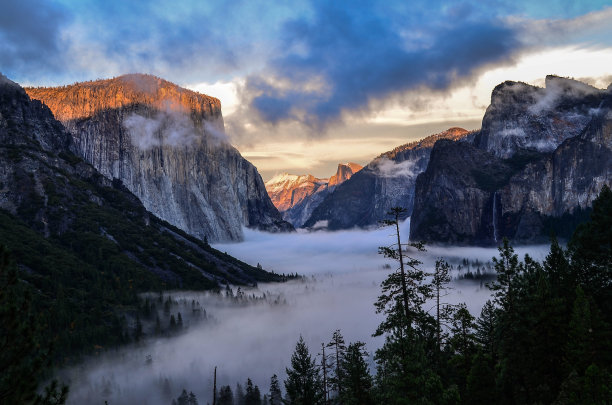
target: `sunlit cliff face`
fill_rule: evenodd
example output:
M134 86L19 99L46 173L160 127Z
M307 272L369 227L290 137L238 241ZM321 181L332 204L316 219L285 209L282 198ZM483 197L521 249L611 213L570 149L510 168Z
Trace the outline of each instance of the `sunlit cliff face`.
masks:
M263 182L256 168L242 157L238 151L230 146L225 135L220 103L218 99L194 92L150 75L133 74L107 80L101 80L54 88L29 88L30 96L46 103L72 135L79 156L91 164L107 178L120 180L131 192L135 194L150 212L193 235L213 241L242 239L242 226L254 226L271 230L275 228L291 229L291 225L284 222L268 198Z
M57 119L61 121L68 121L91 116L103 110L120 108L133 104L145 104L161 110L178 112L191 114L194 119L196 116L221 118L221 103L219 99L195 92L178 86L172 83L154 76L141 74L130 74L111 79L79 83L72 85L52 88L36 87L25 88L31 98L43 101L52 111Z

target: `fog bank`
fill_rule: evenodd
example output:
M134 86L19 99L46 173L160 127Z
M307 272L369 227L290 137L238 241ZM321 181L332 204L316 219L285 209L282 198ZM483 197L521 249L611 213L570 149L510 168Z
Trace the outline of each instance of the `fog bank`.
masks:
M321 343L329 341L334 330L341 329L347 343L358 340L365 341L371 354L382 344L383 339L371 337L382 317L375 313L373 304L379 294L381 281L396 267L395 263L377 254L377 246L390 245L394 241L391 229L385 229L283 234L268 234L245 229L245 242L214 245L219 249L252 264L259 263L266 269L282 273L299 273L306 276L304 280L295 280L285 283L261 284L256 288L244 290L246 295L266 296L265 300L254 300L249 304L228 299L217 294L177 292L172 297L199 301L210 320L197 324L186 325L186 332L177 337L148 340L144 343L91 359L80 366L61 373L70 380L71 392L68 404L78 404L108 401L109 405L138 403L168 405L184 388L195 393L201 404L212 403L212 379L214 366L218 367L218 386L230 384L234 391L236 382L244 383L249 376L264 394L268 392L270 376L276 373L282 381L297 339L302 334L313 355L320 351ZM466 258L484 263L498 252L492 248L429 247L427 254L421 255L425 269L431 269L436 258L445 257L457 264ZM451 303L465 302L476 316L491 293L481 283L456 279L447 301ZM527 251L538 261L547 254L547 245L516 249L521 256ZM401 225L402 232L407 235L409 226L408 220Z

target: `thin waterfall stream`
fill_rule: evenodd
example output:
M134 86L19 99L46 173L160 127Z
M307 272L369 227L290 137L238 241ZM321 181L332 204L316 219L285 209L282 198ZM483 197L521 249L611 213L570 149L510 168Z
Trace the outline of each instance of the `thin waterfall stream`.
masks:
M497 228L497 192L495 192L493 196L493 203L492 216L493 232L493 236L495 243L498 243Z

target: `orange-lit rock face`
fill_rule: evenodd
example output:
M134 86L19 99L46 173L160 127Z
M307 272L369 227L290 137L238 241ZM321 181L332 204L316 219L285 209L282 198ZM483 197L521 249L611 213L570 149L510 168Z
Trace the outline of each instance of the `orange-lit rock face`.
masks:
M350 162L345 164L339 164L336 174L329 179L328 186L334 186L339 184L349 179L353 174L362 169L361 165L354 163Z
M266 183L266 189L273 203L280 212L286 211L304 200L314 194L328 189L328 187L333 187L349 179L351 176L362 168L359 164L353 163L340 163L335 175L331 176L329 180L317 178L311 175L293 175L285 173L275 176Z
M50 108L57 119L64 122L92 116L98 112L109 109L115 109L134 104L142 104L166 111L176 111L191 114L192 119L217 117L221 117L221 104L219 99L182 88L170 82L150 75L136 74L130 74L111 79L79 83L73 85L51 88L25 88L27 94L34 99L41 100Z
M320 179L310 175L293 175L285 173L275 176L266 183L266 189L273 203L277 208L281 212L285 211L301 201L308 196L313 194L322 188L327 188L327 179Z

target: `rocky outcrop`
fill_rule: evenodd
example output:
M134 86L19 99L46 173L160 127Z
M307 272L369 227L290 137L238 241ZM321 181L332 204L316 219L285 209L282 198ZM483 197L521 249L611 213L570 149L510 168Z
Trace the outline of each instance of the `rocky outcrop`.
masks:
M41 101L31 100L21 87L0 75L0 218L0 244L6 244L15 254L16 262L37 281L63 271L74 275L74 283L85 283L83 288L95 289L95 279L84 279L84 274L92 274L91 269L98 265L111 273L138 275L139 279L128 280L138 288L145 279L155 285L171 288L217 288L220 283L252 284L258 280L281 280L277 276L241 262L212 248L208 245L165 222L148 212L139 200L118 181L109 179L73 153L72 137ZM36 251L35 258L23 253ZM95 277L106 277L104 272Z
M5 145L13 145L40 144L45 150L54 151L75 150L72 139L59 122L54 119L52 113L48 107L39 101L30 99L22 87L0 74L0 105L4 107L0 110L0 144Z
M523 83L507 81L495 87L492 93L491 102L484 115L481 130L476 143L478 147L503 158L509 158L518 150L530 150L542 152L552 152L566 139L577 136L599 110L605 96L606 92L580 82L555 76L546 76L545 87L541 88Z
M323 224L332 230L371 226L386 218L386 214L391 207L399 206L407 208L407 216L411 215L414 198L414 188L417 175L426 169L432 147L438 139L448 139L455 141L467 138L469 132L461 128L451 128L439 134L432 135L416 142L412 142L398 147L391 151L382 154L324 198L322 202L316 207L303 226L310 227Z
M351 178L353 174L354 174L363 168L362 166L356 163L349 162L347 163L342 163L338 164L337 173L329 178L328 186L332 187L340 184Z
M284 221L268 197L264 184L256 168L242 157L225 139L220 103L218 99L184 89L164 80L148 75L127 75L121 77L54 88L30 88L26 90L31 97L43 101L63 123L72 135L77 153L109 179L118 179L141 200L145 207L159 217L195 236L213 241L241 240L243 226L270 231L288 231L294 228Z
M541 116L515 116L516 128L537 144L538 133L533 125L535 121L546 124L539 127L547 148L539 149L518 141L507 145L505 134L490 130L500 126L494 119L500 111L490 107L483 119L483 130L487 128L488 133L476 135L473 143L454 144L447 142L436 142L427 170L417 178L415 203L410 232L411 239L432 242L475 244L498 244L504 236L519 243L544 240L560 221L569 220L589 208L604 184L612 184L612 95L607 91L593 91L588 86L581 87L574 81L548 77L547 88L553 80L561 89L583 89L582 93L575 91L560 102L558 112L544 111ZM518 93L506 83L496 87L492 99L503 98L509 111L525 111L525 106L511 103L535 105L532 99L512 98ZM551 120L551 114L564 115L564 119ZM503 148L502 153L490 149L493 144Z
M351 178L352 175L362 169L362 166L356 163L348 162L350 163L340 163L335 174L328 179L324 179L316 178L311 175L293 175L285 173L280 175L275 176L266 183L266 188L270 196L272 201L282 214L284 219L292 224L296 227L301 227L310 216L315 208L319 205L328 194L332 193L336 186Z

